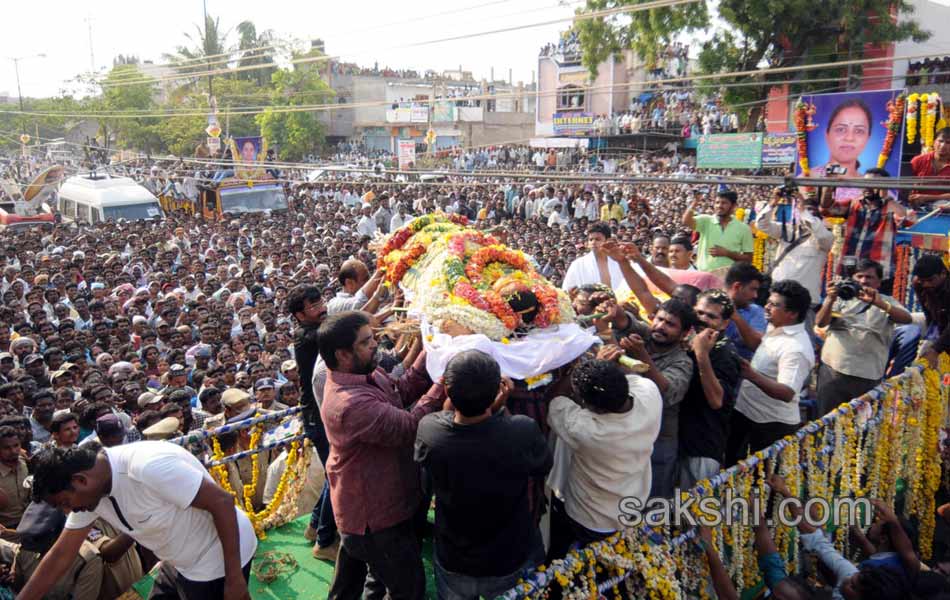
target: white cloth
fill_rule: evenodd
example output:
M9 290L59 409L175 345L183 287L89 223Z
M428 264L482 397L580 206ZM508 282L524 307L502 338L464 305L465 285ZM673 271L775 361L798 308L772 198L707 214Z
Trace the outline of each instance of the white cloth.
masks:
M421 327L427 357L426 364L429 375L434 380L442 376L449 360L460 352L475 349L488 353L499 363L502 374L513 379L524 379L546 373L575 359L594 345L600 343L600 339L574 323L552 326L545 329L531 331L526 337L513 340L508 344L493 341L483 334L476 334L453 337L442 333L423 317Z
M753 422L760 423L779 422L789 424L799 424L801 420L799 409L798 397L816 362L812 343L806 331L803 323L793 325L776 328L770 325L765 334L751 361L752 368L762 374L794 390L796 395L794 401L786 402L772 397L747 380L742 381L737 398L735 409Z
M359 221L356 228L358 233L362 236L374 237L377 231L377 227L375 219L371 216L364 216Z
M788 279L798 281L809 291L813 304L818 303L822 296L821 281L828 254L833 244L834 237L820 219L809 213L797 215L796 219L800 221L804 229L810 233L809 237L787 253L771 274L773 281L780 281ZM759 209L754 226L780 242L775 257L781 256L790 243L781 240L782 226L775 218L773 207L767 205ZM787 223L788 232L793 231L793 223Z
M263 503L266 505L271 502L275 494L280 481L286 469L287 450L285 449L272 461L267 470L265 487L263 494Z
M627 375L630 393L633 400L632 410L622 414L611 413L599 414L583 409L570 399L562 396L552 399L547 421L557 438L557 447L552 475L548 479L548 485L563 497L567 514L586 528L598 531L615 531L623 526L618 520L622 498L638 498L644 505L648 498L652 482L651 453L660 428L662 401L658 388L651 380L635 375Z
M583 285L603 283L600 278L600 272L594 254L591 252L575 259L568 268L562 284L562 289L567 291ZM610 277L610 287L616 293L626 287L626 282L623 276L620 264L608 257L607 261Z
M190 507L203 480L214 481L198 460L182 447L164 442L144 441L105 449L113 473L110 495L102 498L92 511L72 512L67 518L66 529L83 529L90 526L100 517L150 550L160 559L172 565L186 578L193 581L211 581L225 576L222 547L210 512ZM257 550L257 539L250 521L242 510L235 507L240 539L241 564L245 566ZM120 517L109 498L113 498L121 513Z

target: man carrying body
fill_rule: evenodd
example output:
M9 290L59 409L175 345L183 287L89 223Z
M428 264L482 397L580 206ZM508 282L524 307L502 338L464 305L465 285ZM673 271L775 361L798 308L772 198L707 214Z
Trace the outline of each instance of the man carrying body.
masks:
M573 261L569 267L564 277L562 288L569 293L571 289L587 284L600 284L607 285L616 292L625 282L619 263L609 257L602 247L611 238L611 229L604 223L594 223L588 227L588 246L591 252Z

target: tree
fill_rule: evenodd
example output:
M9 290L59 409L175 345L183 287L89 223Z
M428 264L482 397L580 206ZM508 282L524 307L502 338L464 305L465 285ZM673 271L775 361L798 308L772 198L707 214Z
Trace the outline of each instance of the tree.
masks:
M194 34L185 32L185 36L194 46L190 48L186 46L179 46L174 54L166 54L164 58L177 65L180 73L191 76L201 76L203 70L215 70L226 64L227 55L226 40L228 32L221 33L219 19L208 15L205 19L204 28L196 24ZM209 83L214 76L208 74Z
M101 84L102 94L88 103L92 113L110 113L115 116L104 115L98 118L100 126L100 145L107 148L112 146L113 141L120 147L147 150L153 148L157 141L150 126L152 117L145 115L139 116L118 116L118 113L146 113L157 108L153 98L154 84L135 64L115 65Z
M883 44L911 39L916 42L926 41L930 35L915 20L903 18L899 21L890 17L892 7L902 16L913 12L913 7L905 0L838 0L831 2L816 2L808 0L719 0L717 25L711 25L702 5L689 5L630 13L627 23L619 17L609 22L602 19L581 21L577 24L586 67L594 72L596 65L612 53L631 48L648 61L655 55L656 50L686 32L705 27L712 34L699 53L700 72L708 74L755 70L764 67L787 67L863 58L866 44ZM706 85L707 89L729 84L759 83L764 85L723 87L724 102L730 106L752 103L748 126L754 125L769 92L769 82L792 82L792 93L835 87L827 82L819 84L795 84L796 80L835 77L842 77L841 89L847 88L849 77L861 74L860 66L850 68L814 69L773 75L763 74L754 77L720 78ZM588 9L598 9L637 4L639 0L588 0Z
M236 27L240 37L238 47L238 53L240 57L238 61L238 67L248 67L260 65L274 65L273 55L276 38L270 30L258 33L253 22L249 21L243 21ZM237 75L238 79L254 80L262 87L269 81L277 66L269 68L265 67L243 71L238 71Z
M269 108L255 118L269 144L278 148L279 158L283 160L292 160L299 159L322 146L324 139L324 128L315 111L279 112ZM272 76L272 90L270 100L271 106L290 107L311 104L321 104L331 102L335 92L320 78L319 68L313 63L297 66L292 70L278 70ZM304 56L314 56L315 50Z

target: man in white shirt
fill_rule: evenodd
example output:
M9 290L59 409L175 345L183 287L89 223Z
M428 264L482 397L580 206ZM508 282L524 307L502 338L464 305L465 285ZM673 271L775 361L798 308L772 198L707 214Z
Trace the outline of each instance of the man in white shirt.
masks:
M730 435L727 446L727 463L731 465L751 452L757 452L798 429L800 424L799 396L815 364L814 348L804 326L804 321L811 304L809 291L796 281L786 280L776 282L772 287L768 302L765 307L765 315L769 325L750 362L742 360L742 380L732 418Z
M621 500L634 497L644 505L649 497L652 480L651 455L660 427L662 402L659 390L651 380L625 372L616 361L624 353L617 345L601 348L597 358L574 367L570 382L576 395L572 399L561 395L551 401L547 422L556 436L555 463L547 482L554 493L551 521L550 557L562 557L572 543L579 542L582 546L606 537L625 526L619 521Z
M357 232L362 236L374 237L377 231L377 226L375 218L372 215L372 207L368 204L363 204L361 211L362 215L357 224Z
M602 284L607 285L616 292L626 285L620 264L608 257L606 253L601 249L603 245L611 236L610 228L605 222L592 223L588 228L588 246L591 252L574 260L568 268L562 284L562 289L568 292L572 289L588 284Z
M70 511L65 528L18 597L24 600L40 600L49 588L69 567L96 520L100 518L154 552L157 557L178 570L178 585L186 600L223 599L250 600L247 583L257 541L251 521L235 504L232 495L217 485L198 460L182 447L164 442L138 442L97 451L86 448L55 448L43 450L34 460L33 499Z
M396 203L395 211L390 221L389 230L390 232L394 232L398 229L402 227L412 219L412 217L406 214L405 206L402 202Z
M825 226L818 214L818 205L817 198L811 201L795 191L796 202L793 211L786 210L784 223L779 215L780 205L790 209L790 198L782 192L782 188L777 188L767 205L758 212L755 222L757 228L779 242L771 274L774 281L795 280L802 284L809 292L812 299L816 301L821 298L821 279L824 272L828 254L833 244L834 236Z
M351 259L344 262L341 266L337 276L342 288L333 299L327 302L327 314L330 315L351 310L364 310L374 313L378 306L371 306L365 308L370 299L375 297L383 276L383 270L377 270L371 278L368 269L362 261L355 259ZM373 303L378 305L379 298Z

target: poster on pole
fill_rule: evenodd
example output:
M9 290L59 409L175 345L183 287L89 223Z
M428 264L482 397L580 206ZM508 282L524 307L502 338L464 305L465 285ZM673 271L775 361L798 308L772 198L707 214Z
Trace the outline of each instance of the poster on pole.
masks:
M797 153L796 138L796 134L792 132L785 132L783 133L766 133L763 139L762 146L762 158L761 165L764 167L788 167L796 162Z
M703 135L699 137L697 148L697 169L756 169L761 167L762 161L763 133L720 134Z
M839 93L803 96L801 101L814 106L814 112L810 113L806 137L808 161L812 177L824 177L829 165L833 164L845 169L844 177L859 177L865 175L868 169L875 168L887 134L888 103L896 99L902 90L889 90ZM903 124L890 154L883 167L892 176L899 176L903 137ZM863 196L863 190L858 188L836 188L835 203L844 206Z
M398 162L400 170L410 169L414 167L416 159L415 152L415 141L412 139L405 140L401 139L398 142Z

